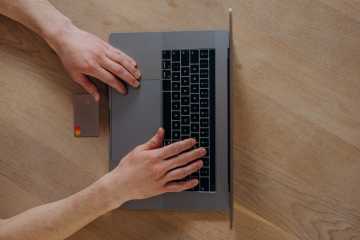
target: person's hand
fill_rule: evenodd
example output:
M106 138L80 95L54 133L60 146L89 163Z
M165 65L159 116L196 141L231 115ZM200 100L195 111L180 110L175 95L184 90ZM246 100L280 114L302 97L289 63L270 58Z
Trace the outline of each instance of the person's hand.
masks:
M94 84L89 80L87 76L92 76L112 87L123 94L127 94L127 89L125 83L133 87L138 87L141 74L137 67L136 61L123 52L111 46L111 45L92 34L81 30L72 24L67 26L57 38L56 41L50 42L50 44L59 56L65 68L73 80L79 84L89 93L94 96L95 100L99 101L100 97L99 93Z
M114 170L108 174L109 184L112 188L110 192L112 192L115 203L120 204L120 199L124 201L147 198L167 192L177 192L192 188L198 184L198 180L194 179L186 181L181 179L197 171L203 166L203 162L199 158L203 157L207 152L204 148L199 148L190 150L197 142L193 139L188 139L181 141L162 147L161 148L164 136L164 131L161 127L154 136L146 143L138 146L122 159L118 166Z

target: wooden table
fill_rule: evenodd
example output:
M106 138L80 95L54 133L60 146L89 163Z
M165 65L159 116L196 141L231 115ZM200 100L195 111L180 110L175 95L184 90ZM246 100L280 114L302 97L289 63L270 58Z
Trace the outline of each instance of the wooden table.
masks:
M137 1L131 0L89 0L85 1L51 0L53 4L71 18L75 24L106 39L111 31L151 31L217 29L227 29L227 7L234 9L235 75L233 89L233 117L234 191L234 228L230 231L228 217L221 213L196 213L116 210L100 218L70 238L71 240L122 239L207 239L257 239L261 240L326 239L360 239L360 99L360 2L356 0L231 0L166 1L162 0ZM62 198L82 189L108 171L108 134L104 127L99 138L77 139L73 137L71 94L79 89L68 77L56 56L40 38L23 27L0 16L0 216L5 218L37 205Z

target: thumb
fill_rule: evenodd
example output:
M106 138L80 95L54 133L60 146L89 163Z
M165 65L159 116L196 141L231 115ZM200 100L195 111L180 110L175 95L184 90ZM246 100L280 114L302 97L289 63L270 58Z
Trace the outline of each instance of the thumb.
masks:
M87 92L93 96L97 103L100 99L100 95L96 87L85 75L81 74L74 74L71 76L73 79L73 80L83 87Z
M149 140L142 146L144 146L144 150L150 150L152 149L161 147L163 142L164 136L164 130L163 128L159 128L153 137Z

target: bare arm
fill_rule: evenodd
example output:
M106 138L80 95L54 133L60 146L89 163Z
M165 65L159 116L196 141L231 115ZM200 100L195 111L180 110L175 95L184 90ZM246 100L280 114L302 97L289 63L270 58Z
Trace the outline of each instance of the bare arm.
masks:
M37 207L6 220L0 222L0 240L62 240L74 233L93 220L107 212L116 208L128 200L137 199L143 199L167 192L176 192L185 190L193 187L198 184L198 180L177 181L198 170L202 167L202 161L198 159L205 155L205 148L201 148L182 153L188 149L191 149L195 142L192 138L163 147L161 147L164 135L164 131L160 128L153 138L146 143L137 147L126 156L122 160L118 166L111 172L107 174L90 186L82 191L62 200Z
M111 199L105 189L105 179L101 179L89 187L69 197L59 201L43 205L33 208L13 217L0 222L0 240L40 240L44 239L51 240L60 240L64 239L90 222L108 211L112 209ZM118 204L120 205L124 200L118 198Z
M75 26L70 19L66 17L54 7L46 0L0 0L0 13L26 26L44 38L47 42L58 55L67 71L72 79L79 84L98 101L100 97L99 93L94 84L90 82L87 76L92 76L107 84L125 95L127 91L126 84L137 88L139 85L140 72L137 67L136 61L118 49L114 48L104 41L90 33L83 31Z

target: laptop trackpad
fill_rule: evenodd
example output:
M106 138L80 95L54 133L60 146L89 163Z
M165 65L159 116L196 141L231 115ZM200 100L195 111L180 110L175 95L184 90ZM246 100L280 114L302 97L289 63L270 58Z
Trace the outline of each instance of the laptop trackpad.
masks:
M110 126L111 136L111 164L111 168L115 167L119 159L125 155L136 146L145 142L151 137L162 124L161 115L162 117L162 105L161 80L153 80L145 79L141 81L141 86L137 89L129 88L128 95L124 96L111 89L111 122Z

